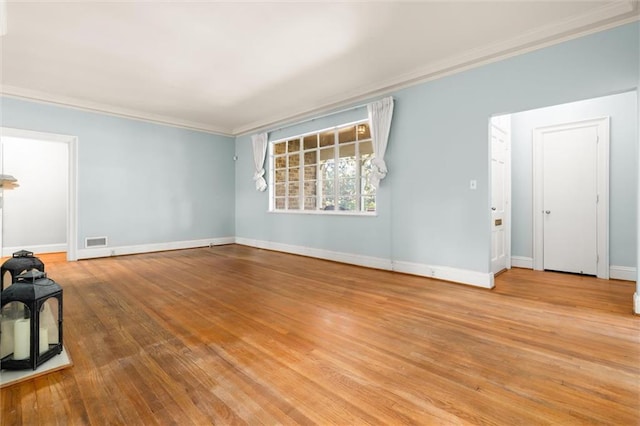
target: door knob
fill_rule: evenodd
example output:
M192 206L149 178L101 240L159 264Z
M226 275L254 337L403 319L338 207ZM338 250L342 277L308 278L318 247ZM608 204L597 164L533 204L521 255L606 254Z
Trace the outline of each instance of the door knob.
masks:
M550 210L546 210L545 213L546 214L548 214L546 215L550 214Z
M491 210L494 211L496 210L496 207L491 207Z

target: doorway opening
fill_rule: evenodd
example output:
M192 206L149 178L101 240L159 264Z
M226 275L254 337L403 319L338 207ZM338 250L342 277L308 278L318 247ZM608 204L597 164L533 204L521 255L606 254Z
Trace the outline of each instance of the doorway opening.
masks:
M77 138L73 136L53 134L8 128L0 128L1 165L3 173L11 173L17 180L17 186L12 189L2 191L2 203L0 211L0 251L3 256L10 256L15 249L24 249L38 253L65 252L67 261L77 260L77 181Z
M506 185L495 184L495 171L494 136L490 131L491 169L491 208L501 198L507 200L505 211L505 257L503 268L517 267L538 270L556 270L607 278L635 281L637 264L638 130L637 91L632 91L607 96L516 113L508 114L509 130L507 169L511 174ZM577 205L575 199L580 192L584 199L590 200L590 217L596 219L595 225L589 219L587 229L577 227L573 238L564 233L567 227L582 223L582 204ZM491 212L492 242L491 270L494 274L498 271L494 261L499 250L495 243L496 209ZM591 267L579 266L566 267L566 261L581 257L588 257ZM563 207L546 206L545 194L555 196L556 200L565 202ZM553 157L553 150L559 147L563 157ZM583 233L589 235L588 244L580 239ZM588 162L590 172L579 169ZM545 160L545 152L551 155L549 165ZM606 148L605 136L609 138L610 150ZM562 212L567 207L574 207L573 211ZM553 263L558 255L561 263ZM554 238L561 243L554 247ZM576 140L565 144L567 138ZM596 249L585 248L589 244ZM563 220L561 213L568 215ZM502 189L503 194L495 194Z

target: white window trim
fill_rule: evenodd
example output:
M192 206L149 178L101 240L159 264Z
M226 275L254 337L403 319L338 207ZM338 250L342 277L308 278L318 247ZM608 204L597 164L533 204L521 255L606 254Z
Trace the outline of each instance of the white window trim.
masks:
M360 212L361 211L333 210L268 210L267 213L280 214L310 215L323 215L346 216L368 216L372 217L379 216L377 212L366 211Z
M268 175L269 205L267 213L282 214L352 216L365 216L374 217L378 216L378 203L377 188L375 193L376 205L376 211L349 210L324 210L320 209L308 210L304 210L304 191L303 187L304 181L304 151L303 140L306 136L319 134L365 123L370 124L368 119L361 119L355 121L286 137L268 142ZM300 139L300 157L299 188L302 189L299 196L301 208L289 210L288 208L281 210L275 208L275 174L274 147L276 144L295 139ZM334 144L334 159L336 166L339 156L339 144L337 139ZM356 147L356 152L359 153L360 142L372 141L372 137L362 140L357 140L353 142ZM361 169L358 167L355 180L361 185ZM360 207L363 197L361 189L358 194L358 198L357 202ZM336 172L335 177L334 187L338 187L337 182L339 177ZM322 198L316 193L316 203ZM285 202L288 207L288 196L285 196ZM316 167L320 167L319 158ZM319 152L320 148L319 146L315 149ZM320 180L316 178L316 183ZM288 173L289 167L286 168Z

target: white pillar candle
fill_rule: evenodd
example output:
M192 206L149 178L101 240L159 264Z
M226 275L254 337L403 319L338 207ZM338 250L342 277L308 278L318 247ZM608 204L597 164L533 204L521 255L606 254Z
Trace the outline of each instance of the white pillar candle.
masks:
M15 320L10 320L6 318L2 318L0 326L1 331L0 338L0 358L2 358L14 352L14 328Z
M20 319L15 321L14 330L14 351L13 360L19 360L28 359L30 356L30 319Z
M48 329L45 327L40 327L39 330L39 354L41 354L45 352L49 349L48 336Z

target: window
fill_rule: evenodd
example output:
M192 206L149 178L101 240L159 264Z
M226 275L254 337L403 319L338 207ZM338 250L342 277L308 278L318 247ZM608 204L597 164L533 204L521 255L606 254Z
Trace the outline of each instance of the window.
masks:
M318 132L272 142L269 147L270 211L326 212L337 211L359 213L376 211L375 189L369 183L373 149L368 121L363 121Z

